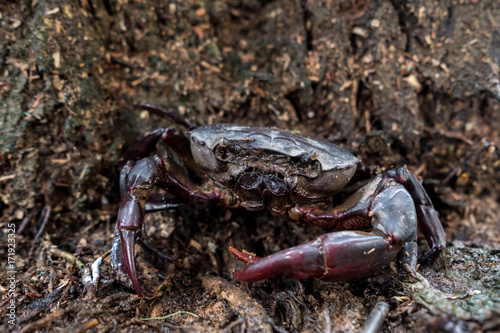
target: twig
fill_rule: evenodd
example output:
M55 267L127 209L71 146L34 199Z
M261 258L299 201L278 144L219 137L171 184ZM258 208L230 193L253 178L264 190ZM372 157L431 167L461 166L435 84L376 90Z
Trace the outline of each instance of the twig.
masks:
M234 321L227 326L226 327L223 331L224 332L231 332L233 328L241 324L243 326L245 326L245 322L244 315L241 317L240 317L235 321ZM243 329L240 331L244 331Z
M92 328L98 325L99 323L100 322L96 319L91 319L85 323L78 329L77 329L75 333L82 333L86 331L91 328Z
M424 131L432 135L438 134L448 138L459 140L460 140L471 146L474 145L474 141L466 137L463 133L457 132L453 132L440 129L435 129L428 127L424 127Z
M38 245L40 241L40 239L44 232L48 222L51 211L51 205L47 205L43 208L42 213L43 219L40 228L35 237L31 248L30 249L29 253L29 257L31 257L33 253L33 251Z
M161 317L142 318L139 318L139 320L147 321L148 320L161 320L166 319L178 314L188 314L197 317L199 316L195 314L187 311L177 311L177 312Z
M389 312L389 307L387 303L383 302L378 302L375 306L369 315L359 333L374 333L379 332L380 328L381 328L383 323Z
M24 230L28 224L28 223L30 220L30 216L26 216L22 221L19 227L18 228L18 235L21 235Z
M329 313L329 311L325 308L323 312L323 317L325 321L324 329L323 332L327 333L331 333L331 321Z
M440 186L446 186L452 178L456 175L459 170L459 166L457 166L451 170L445 178L441 181Z

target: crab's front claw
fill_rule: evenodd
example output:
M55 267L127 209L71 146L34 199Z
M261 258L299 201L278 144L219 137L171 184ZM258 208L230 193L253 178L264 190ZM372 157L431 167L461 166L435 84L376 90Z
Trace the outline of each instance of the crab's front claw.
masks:
M127 193L122 200L118 214L118 221L117 225L122 245L122 256L124 265L128 275L132 282L133 286L139 297L144 297L140 287L136 272L135 261L135 245L143 224L144 212L144 208L142 208L139 200L132 193Z
M251 282L263 280L276 276L282 276L286 278L304 279L309 278L318 278L323 276L325 271L323 257L320 252L318 241L314 241L275 253L263 258L249 255L237 249L230 248L231 253L239 260L249 265L233 274L234 278L241 281Z
M137 277L135 264L135 260L134 256L135 252L134 250L138 231L134 230L125 230L120 230L120 236L122 243L122 249L124 265L128 275L138 296L142 298L143 294Z
M313 241L275 253L269 256L262 258L249 255L233 248L230 249L232 254L238 259L250 265L234 273L234 279L247 282L263 280L276 276L282 276L286 278L300 279L311 278L322 278L332 281L344 281L362 278L374 273L391 262L402 248L402 243L392 243L390 239L371 233L356 231L343 231L329 233L318 237Z
M302 279L323 277L325 270L323 257L321 253L321 241L319 238L314 241L275 253L263 258L250 255L234 248L230 248L231 253L239 260L249 265L233 274L234 278L241 281L250 282L264 280L276 276L282 276L288 278Z

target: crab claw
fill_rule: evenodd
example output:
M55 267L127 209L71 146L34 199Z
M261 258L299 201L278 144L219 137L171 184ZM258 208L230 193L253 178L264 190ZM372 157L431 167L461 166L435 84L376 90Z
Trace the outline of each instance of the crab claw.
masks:
M320 278L331 281L344 281L362 278L372 274L382 267L388 265L395 257L401 248L399 244L392 245L388 239L371 233L356 231L341 231L323 235L310 242L275 253L263 258L255 257L236 249L230 249L231 253L238 259L249 264L249 265L233 274L234 278L238 280L250 282L263 280L276 276L295 279Z
M262 259L262 257L259 257L248 253L237 249L232 247L229 247L230 252L239 260L245 263L253 264L254 263Z
M118 230L122 245L123 263L130 279L131 279L133 286L139 297L144 297L140 287L136 272L134 253L135 244L143 223L144 211L137 197L128 192L121 201L118 216Z
M134 253L135 244L138 231L134 230L125 230L120 230L120 237L122 241L122 249L124 265L128 275L132 282L134 288L138 296L142 298L144 296L139 283L136 272Z
M319 237L315 241L304 244L285 250L275 253L263 258L250 255L234 248L230 248L231 253L239 260L249 264L249 265L233 274L234 278L241 281L253 282L270 278L279 275L288 278L292 278L301 279L322 277L325 273L324 258L319 247L323 244Z
M358 196L369 194L365 202L370 207L366 211L360 210L356 211L359 201L353 208L349 207L346 211L350 216L350 222L357 222L361 219L369 219L372 228L371 232L361 231L336 231L319 236L310 242L277 252L261 259L234 249L230 250L236 258L249 264L244 268L235 272L233 277L241 281L257 281L266 279L276 276L295 279L318 278L331 281L345 281L363 278L373 274L389 264L403 247L415 244L417 225L417 219L414 204L409 192L405 190L403 186L391 180L382 182L376 179L359 190ZM383 186L381 191L374 197L370 197L372 191L366 191L379 185ZM368 230L368 224L364 227Z

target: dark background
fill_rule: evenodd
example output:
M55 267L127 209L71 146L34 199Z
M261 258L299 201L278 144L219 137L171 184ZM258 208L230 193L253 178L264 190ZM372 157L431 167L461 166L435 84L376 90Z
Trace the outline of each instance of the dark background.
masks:
M357 330L378 300L389 302L391 310L383 331L499 331L500 327L499 217L500 169L500 3L496 0L426 0L244 1L60 1L33 0L0 3L0 207L2 224L16 223L17 329L24 331L134 331L138 329L165 332L169 330L204 331L348 331ZM375 277L349 283L274 279L261 283L239 283L232 278L233 270L243 267L226 250L231 245L264 255L310 240L322 230L288 223L263 212L221 211L217 209L154 213L146 218L152 242L180 260L176 265L165 265L138 248L138 275L144 289L156 295L143 301L136 297L126 277L114 277L107 258L101 268L101 281L97 290L83 287L81 270L68 253L87 266L110 248L118 204L118 160L121 153L147 132L170 123L133 107L138 102L173 108L198 125L227 122L256 126L274 126L339 144L353 151L366 164L384 167L405 165L422 179L443 221L449 247L431 264L419 268L419 274L401 274L395 265ZM2 318L7 321L8 269L2 269ZM184 313L162 321L141 321L137 318L163 316L181 310L198 314L197 318ZM1 257L7 259L7 246L0 247ZM422 253L427 246L420 236ZM7 239L6 226L1 236Z

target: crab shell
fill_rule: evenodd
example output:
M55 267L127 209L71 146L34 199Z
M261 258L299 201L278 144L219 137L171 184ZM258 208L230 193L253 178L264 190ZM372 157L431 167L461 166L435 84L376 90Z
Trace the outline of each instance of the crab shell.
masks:
M285 182L287 187L296 195L307 199L326 197L342 189L352 178L359 160L347 150L334 144L300 136L291 132L272 128L250 127L228 124L219 124L200 127L190 131L191 152L196 163L214 180L227 186L238 179L247 169L257 170L263 174L276 174Z

